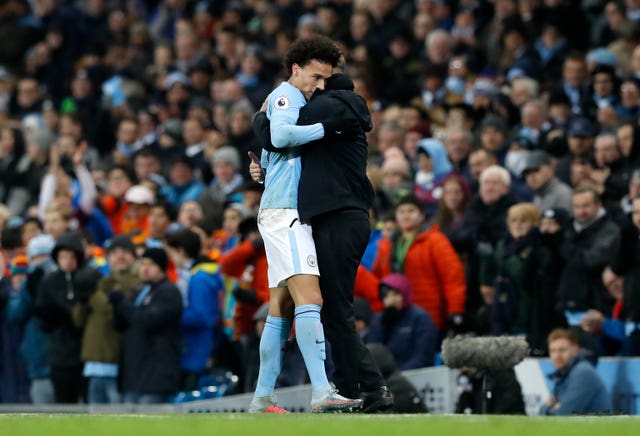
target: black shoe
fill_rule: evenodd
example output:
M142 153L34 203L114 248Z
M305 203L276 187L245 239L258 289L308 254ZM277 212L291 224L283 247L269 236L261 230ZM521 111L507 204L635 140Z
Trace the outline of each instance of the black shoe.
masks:
M361 397L363 402L361 413L380 413L390 410L394 405L393 396L386 386L382 386L374 391L371 391L362 393Z

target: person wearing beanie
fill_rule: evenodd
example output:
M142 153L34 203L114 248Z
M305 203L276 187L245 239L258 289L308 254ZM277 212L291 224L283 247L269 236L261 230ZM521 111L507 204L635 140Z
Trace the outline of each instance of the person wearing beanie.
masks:
M139 264L138 278L143 286L129 297L120 292L110 291L107 296L113 307L115 324L123 331L123 339L121 375L124 402L138 404L155 404L165 402L180 389L180 377L182 346L181 321L183 309L182 297L178 288L167 279L166 272L169 260L165 251L160 248L147 248L141 257Z
M55 270L56 266L50 256L55 244L54 238L45 234L41 234L32 238L27 245L28 269L26 276L15 293L10 296L7 306L7 319L10 325L15 324L24 328L24 332L20 343L19 354L26 367L27 375L30 381L29 393L32 404L50 404L54 402L54 391L50 376L50 369L47 357L49 335L42 330L39 319L34 315L34 307L37 291L44 275Z
M135 266L136 258L134 245L128 235L120 235L111 239L107 246L108 275L104 277L100 275L88 275L78 278L77 283L78 300L72 310L73 323L83 331L81 354L81 358L84 363L83 374L88 380L88 404L108 403L113 404L121 403L117 380L122 344L121 334L114 329L113 309L108 298L110 293L120 293L125 298L132 298L139 281Z
M375 314L372 320L367 341L371 343L377 342L385 345L392 352L399 370L405 370L432 366L434 362L438 339L437 330L429 314L423 309L413 304L413 290L409 279L401 274L389 274L381 279L379 287L379 297L384 307L383 312Z

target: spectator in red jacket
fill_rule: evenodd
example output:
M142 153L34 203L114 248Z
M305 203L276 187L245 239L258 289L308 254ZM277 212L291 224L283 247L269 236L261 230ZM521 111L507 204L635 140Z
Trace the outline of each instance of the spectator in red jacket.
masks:
M406 275L414 289L414 304L426 310L431 316L439 332L443 332L449 327L460 327L464 310L466 291L465 277L462 263L450 242L437 225L428 225L419 200L412 194L400 200L395 209L395 213L398 229L391 237L382 239L379 243L379 251L373 271L380 279L394 271Z

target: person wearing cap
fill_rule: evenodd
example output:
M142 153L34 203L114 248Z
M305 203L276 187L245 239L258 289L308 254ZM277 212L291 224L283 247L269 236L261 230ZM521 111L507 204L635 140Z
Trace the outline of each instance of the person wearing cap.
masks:
M194 173L195 165L193 160L185 154L182 154L172 159L169 170L169 183L161 189L161 195L170 203L175 207L179 207L184 202L190 200L197 201L201 193L204 189L204 185L196 178Z
M27 246L27 253L29 265L26 278L18 290L10 296L7 306L7 319L10 324L21 325L25 330L20 344L19 353L25 363L28 377L30 381L30 399L33 404L49 404L54 402L54 394L46 352L48 345L48 335L42 330L39 320L35 315L34 308L38 287L43 277L57 268L50 255L55 245L54 237L42 234L31 239Z
M149 248L142 254L139 264L138 277L142 287L129 298L124 298L124 294L119 292L110 292L107 296L113 307L116 326L123 331L122 383L123 399L125 403L142 404L155 404L165 402L180 389L182 342L181 322L183 309L182 297L178 288L167 279L166 272L170 260L165 251L159 248Z
M107 246L107 258L109 266L109 274L104 277L88 275L87 282L95 282L95 286L89 286L79 291L78 300L72 310L73 323L83 331L81 357L84 363L83 375L88 378L88 404L117 404L121 400L117 382L122 346L121 334L114 329L113 309L107 296L112 292L122 293L125 298L131 298L139 282L135 264L136 260L135 247L129 236L121 234L111 239Z
M572 192L571 188L556 178L551 160L548 154L542 150L533 150L528 154L524 167L523 174L527 184L534 194L533 202L540 212L550 208L562 208L570 212Z
M489 114L483 118L479 125L480 147L495 155L500 162L504 162L504 157L508 149L508 126L506 121L500 116L493 114Z
M153 194L146 186L140 185L134 185L127 190L124 197L127 209L121 224L120 230L122 234L128 234L132 239L135 245L143 244L149 233L149 227L148 218L152 204L156 201Z
M51 379L53 384L56 403L77 403L79 399L86 398L86 381L83 376L83 367L81 359L82 330L78 329L73 322L72 313L72 308L79 299L81 293L78 289L76 278L80 273L86 273L89 268L85 266L85 254L80 235L73 232L65 232L58 238L52 252L52 257L59 268L44 276L38 287L35 308L36 316L40 319L43 329L50 333L50 341L48 351L48 360L51 370Z
M428 312L413 303L413 288L408 278L402 274L389 274L382 278L379 285L379 297L383 304L384 308L382 312L375 314L371 322L367 341L381 343L388 347L393 354L399 370L406 370L433 366L438 341L436 328Z
M594 139L597 133L597 130L589 119L583 116L577 116L570 120L567 132L567 140L569 153L563 157L559 159L556 168L556 174L559 179L567 185L572 186L571 175L571 168L574 161L589 161L593 156L593 149Z

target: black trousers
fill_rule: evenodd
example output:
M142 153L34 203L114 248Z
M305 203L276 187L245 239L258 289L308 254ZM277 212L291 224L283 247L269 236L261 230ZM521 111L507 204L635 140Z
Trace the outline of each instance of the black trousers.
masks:
M313 219L311 223L320 272L320 285L323 299L322 320L326 339L330 342L335 370L333 381L341 394L351 398L356 398L360 392L374 390L384 385L384 380L370 353L355 329L355 320L353 310L353 294L357 269L369 239L370 227L368 213L358 209L348 209L325 214Z
M86 404L87 396L87 380L82 376L84 366L80 365L65 367L51 367L50 372L51 381L54 389L55 402L65 404L76 404L81 398Z

